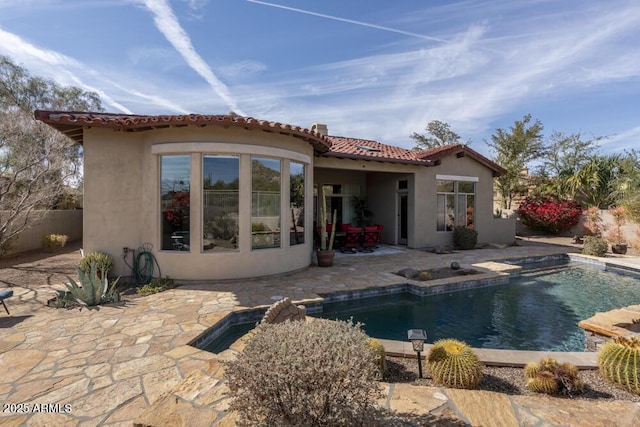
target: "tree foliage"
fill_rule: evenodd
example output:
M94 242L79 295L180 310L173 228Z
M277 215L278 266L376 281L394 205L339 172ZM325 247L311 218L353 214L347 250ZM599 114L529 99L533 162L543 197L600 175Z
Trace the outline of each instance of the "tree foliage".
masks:
M562 199L576 199L575 188L570 185L570 179L578 173L590 160L592 156L596 154L598 146L598 142L603 137L597 137L584 140L580 133L567 135L561 132L555 131L550 136L546 143L542 156L542 163L538 168L536 175L538 181L533 192L539 196L550 196Z
M613 196L619 205L624 207L628 218L635 223L640 223L640 153L635 150L631 150L624 155L620 160L619 165L619 172L613 183Z
M40 109L90 111L103 111L97 94L83 91L75 87L63 87L50 80L32 76L22 67L14 63L8 57L0 57L0 256L9 249L9 243L21 233L27 226L34 210L51 208L66 190L66 185L78 177L81 155L79 147L71 140L34 119L33 110Z
M520 121L515 121L514 125L507 131L501 128L497 129L491 140L488 144L495 153L494 160L507 170L506 174L496 179L495 186L501 198L503 208L510 209L513 198L518 194L525 194L527 190L523 175L527 172L528 164L532 161L540 158L544 152L544 144L542 132L544 128L539 120L532 121L532 117L529 113Z
M455 144L459 143L460 137L457 133L450 129L449 124L436 120L435 120L428 123L425 129L429 135L419 134L414 132L410 137L417 142L413 149L413 150L420 151L439 147L451 144Z

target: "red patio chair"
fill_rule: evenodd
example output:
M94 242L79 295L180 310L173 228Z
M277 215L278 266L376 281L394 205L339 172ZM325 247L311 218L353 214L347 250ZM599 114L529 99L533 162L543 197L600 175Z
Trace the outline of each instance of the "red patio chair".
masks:
M362 228L352 228L347 228L344 245L342 252L349 253L355 253L360 245L362 234Z
M371 227L366 227L363 235L362 248L361 250L364 252L373 252L377 245L379 237L379 231L377 227L373 226Z

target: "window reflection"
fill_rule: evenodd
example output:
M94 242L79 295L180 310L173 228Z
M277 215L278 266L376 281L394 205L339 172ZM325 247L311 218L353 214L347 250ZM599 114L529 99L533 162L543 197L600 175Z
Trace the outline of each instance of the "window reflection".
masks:
M281 243L280 234L281 221L280 202L281 192L280 188L281 178L281 165L280 160L276 159L253 157L251 162L252 172L252 214L251 218L252 240L252 249L260 249L280 247Z
M238 247L239 219L239 156L203 155L203 251L218 251L233 250Z
M290 245L304 244L305 222L304 204L305 198L305 165L294 162L290 162L289 175L290 173L290 202L291 216L290 239Z
M161 250L167 250L190 251L190 223L189 219L190 203L190 155L168 155L160 157L161 195Z

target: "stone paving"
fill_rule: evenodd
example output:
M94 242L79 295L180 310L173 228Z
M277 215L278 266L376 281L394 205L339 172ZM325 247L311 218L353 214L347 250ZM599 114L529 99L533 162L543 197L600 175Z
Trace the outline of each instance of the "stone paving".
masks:
M312 267L290 274L252 280L189 284L176 289L142 298L128 298L124 304L90 309L55 310L46 306L46 300L53 297L55 288L62 289L63 274L48 275L42 259L0 266L0 287L11 286L15 296L6 301L12 315L0 314L0 401L3 405L0 425L59 426L128 426L135 425L180 426L235 426L235 414L227 412L226 386L222 377L222 362L240 350L237 346L217 355L196 349L187 344L232 311L273 303L272 297L285 296L295 301L316 300L324 293L406 283L406 279L391 273L407 267L422 269L448 266L454 259L464 266L509 258L520 258L578 251L575 246L557 246L532 240L522 242L522 246L499 249L485 249L441 255L411 250L385 256L338 257L332 268ZM602 425L614 423L621 426L640 425L640 404L623 401L579 401L533 396L512 396L482 391L465 391L397 384L381 384L387 394L381 405L402 413L451 415L471 425ZM480 274L483 278L498 277L506 272ZM49 266L56 265L57 256L46 258ZM45 273L46 280L34 273ZM19 282L17 275L27 279Z

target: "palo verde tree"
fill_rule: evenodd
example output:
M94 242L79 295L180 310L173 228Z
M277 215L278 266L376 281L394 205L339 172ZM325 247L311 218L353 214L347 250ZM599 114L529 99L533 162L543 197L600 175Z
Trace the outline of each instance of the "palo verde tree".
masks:
M42 123L35 120L33 113L35 109L90 111L103 111L98 94L83 91L75 87L63 87L50 80L32 76L22 67L12 62L8 57L0 56L0 257L8 250L10 242L20 234L35 219L34 210L50 209L65 191L68 184L78 177L81 155L80 148L69 139Z
M428 135L419 134L414 132L410 137L417 142L413 149L413 150L418 151L427 150L451 144L455 144L459 143L460 137L457 133L450 129L449 124L436 120L429 122L425 129L427 131Z
M496 189L501 198L503 208L510 209L514 195L526 193L526 184L523 176L528 169L530 162L539 158L544 151L544 145L542 132L544 128L539 119L532 123L532 117L529 113L520 121L515 121L514 125L508 131L498 128L488 144L495 153L494 160L506 169L507 173L495 180Z

